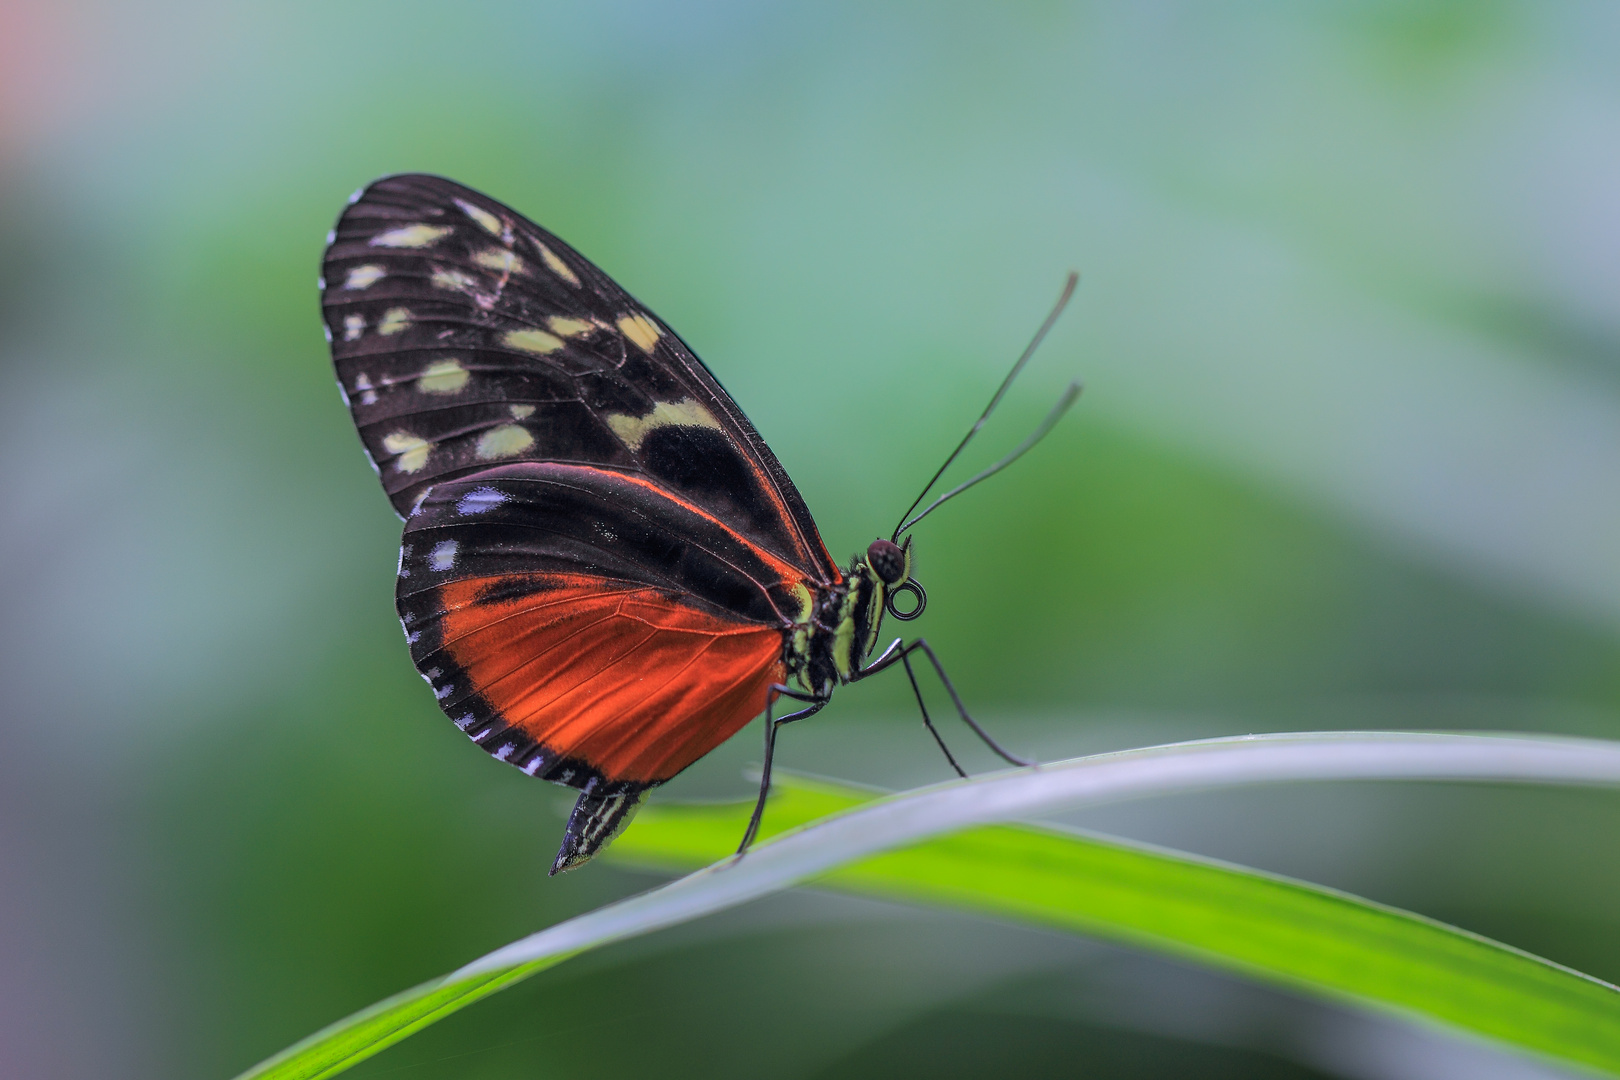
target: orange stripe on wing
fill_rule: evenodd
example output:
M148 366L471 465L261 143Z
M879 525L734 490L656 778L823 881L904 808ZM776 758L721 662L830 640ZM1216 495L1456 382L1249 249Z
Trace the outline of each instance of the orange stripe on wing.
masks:
M583 488L592 492L600 487L600 477L607 475L642 488L723 529L778 573L783 584L802 582L808 586L819 586L827 584L806 576L808 568L796 566L744 536L724 520L714 515L669 489L651 480L631 473L594 467L547 463L548 471L565 474L576 472L593 477L594 483ZM831 583L842 581L841 573L829 557L827 562L834 567ZM763 586L771 583L759 583Z
M501 719L562 755L582 759L612 781L655 782L668 779L731 736L764 709L770 685L783 679L781 629L733 621L672 601L654 589L583 575L549 577L545 591L496 603L478 600L489 579L454 581L442 587L444 653Z

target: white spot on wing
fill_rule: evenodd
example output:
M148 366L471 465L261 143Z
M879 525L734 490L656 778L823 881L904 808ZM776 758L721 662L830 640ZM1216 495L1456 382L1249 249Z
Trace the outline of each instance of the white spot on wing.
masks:
M644 313L622 316L617 322L617 326L626 339L632 342L645 353L649 354L661 335L659 328Z
M458 540L446 540L436 544L429 554L429 566L436 571L445 571L453 568L458 547Z
M536 407L531 404L514 404L509 406L509 411L514 419L524 419L532 415L535 411Z
M431 284L438 288L454 291L471 292L475 289L477 283L472 277L458 270L442 268L435 268L430 278Z
M355 389L361 392L360 397L362 405L372 405L377 402L378 397L368 376L363 372L358 374L355 380Z
M318 290L323 292L326 288L326 281L324 275L318 275L317 282Z
M562 340L546 331L534 329L508 331L502 337L502 342L507 346L538 355L545 355L563 348Z
M484 486L467 493L457 503L457 512L464 516L487 512L505 503L508 497L500 491L491 487Z
M349 269L342 288L346 290L360 290L368 288L386 275L386 271L383 266L376 264L366 264Z
M461 211L492 235L497 236L502 235L503 229L501 221L493 214L477 206L455 197L452 201Z
M333 335L330 326L323 323L323 330L326 342L329 344L333 341Z
M363 195L366 188L362 187L355 190L348 198L348 203L352 205L357 202Z
M474 254L473 261L483 267L507 275L524 272L525 268L523 260L505 248L489 248Z
M552 316L547 320L547 324L552 333L562 337L572 337L584 335L594 329L595 324L586 320L562 316Z
M406 308L400 306L386 310L376 329L380 335L393 335L401 332L409 327L412 313Z
M478 458L488 460L512 456L523 452L534 444L534 436L525 428L516 424L505 424L487 431L478 441L475 451Z
M435 362L428 366L417 379L417 387L422 393L439 394L449 394L458 392L466 385L470 377L469 373L456 359L444 359Z
M720 429L720 425L713 415L701 404L689 398L674 403L658 402L652 412L641 418L618 413L606 417L610 428L629 449L636 452L650 433L659 428L672 426Z
M433 443L407 432L399 431L385 435L383 441L384 448L389 452L396 455L395 466L400 472L413 473L419 471L423 468L433 447Z
M544 244L535 240L535 245L548 268L559 277L576 287L580 285L579 279L572 269Z
M326 235L325 240L327 246L330 247L335 241L335 229L330 229Z
M344 317L344 341L351 341L357 340L362 336L365 326L364 316L359 314L352 314Z
M435 699L442 701L448 697L454 692L454 688L453 684L445 684L444 686L434 689Z
M421 224L415 224L396 228L374 236L369 242L370 246L401 248L423 248L433 245L453 231L450 226Z

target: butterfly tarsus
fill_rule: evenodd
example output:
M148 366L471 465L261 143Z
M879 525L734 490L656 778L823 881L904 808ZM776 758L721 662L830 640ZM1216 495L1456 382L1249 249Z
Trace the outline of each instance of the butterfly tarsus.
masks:
M739 857L745 853L757 836L769 792L777 728L813 715L821 710L830 701L829 697L809 697L778 684L771 687L779 694L803 701L811 701L809 707L776 719L771 718L771 702L767 702L766 711L764 755L758 799L746 831L737 851Z
M925 703L908 654L902 652L900 657L926 728L937 744L948 762L959 777L966 779L968 775L955 758L932 721Z
M972 717L937 656L925 639L919 638L909 644L903 644L898 638L878 658L855 674L850 681L854 682L880 672L898 662L904 665L926 724L953 767L962 777L966 775L950 753L931 721L910 663L910 654L919 650L926 655L948 693L960 717L987 747L1008 763L1022 767L1031 767L1036 763L1013 754L999 745Z

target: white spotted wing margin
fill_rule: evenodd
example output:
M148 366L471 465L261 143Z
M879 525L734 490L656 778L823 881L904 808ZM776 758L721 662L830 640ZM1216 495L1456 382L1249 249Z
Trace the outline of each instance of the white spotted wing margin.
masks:
M397 512L406 517L434 483L520 462L592 465L644 477L706 511L823 585L841 580L802 498L752 425L697 357L661 320L560 239L494 199L442 177L409 174L384 178L358 191L333 230L323 263L321 304L340 386L365 448Z

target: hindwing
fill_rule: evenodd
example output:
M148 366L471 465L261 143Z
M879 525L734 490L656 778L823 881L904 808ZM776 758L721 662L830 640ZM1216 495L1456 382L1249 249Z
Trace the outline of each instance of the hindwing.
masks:
M449 717L486 750L535 776L577 786L595 798L627 794L666 780L729 737L765 708L783 677L786 632L809 616L810 584L786 562L713 515L641 477L590 466L527 462L436 484L405 525L396 602L417 665Z

